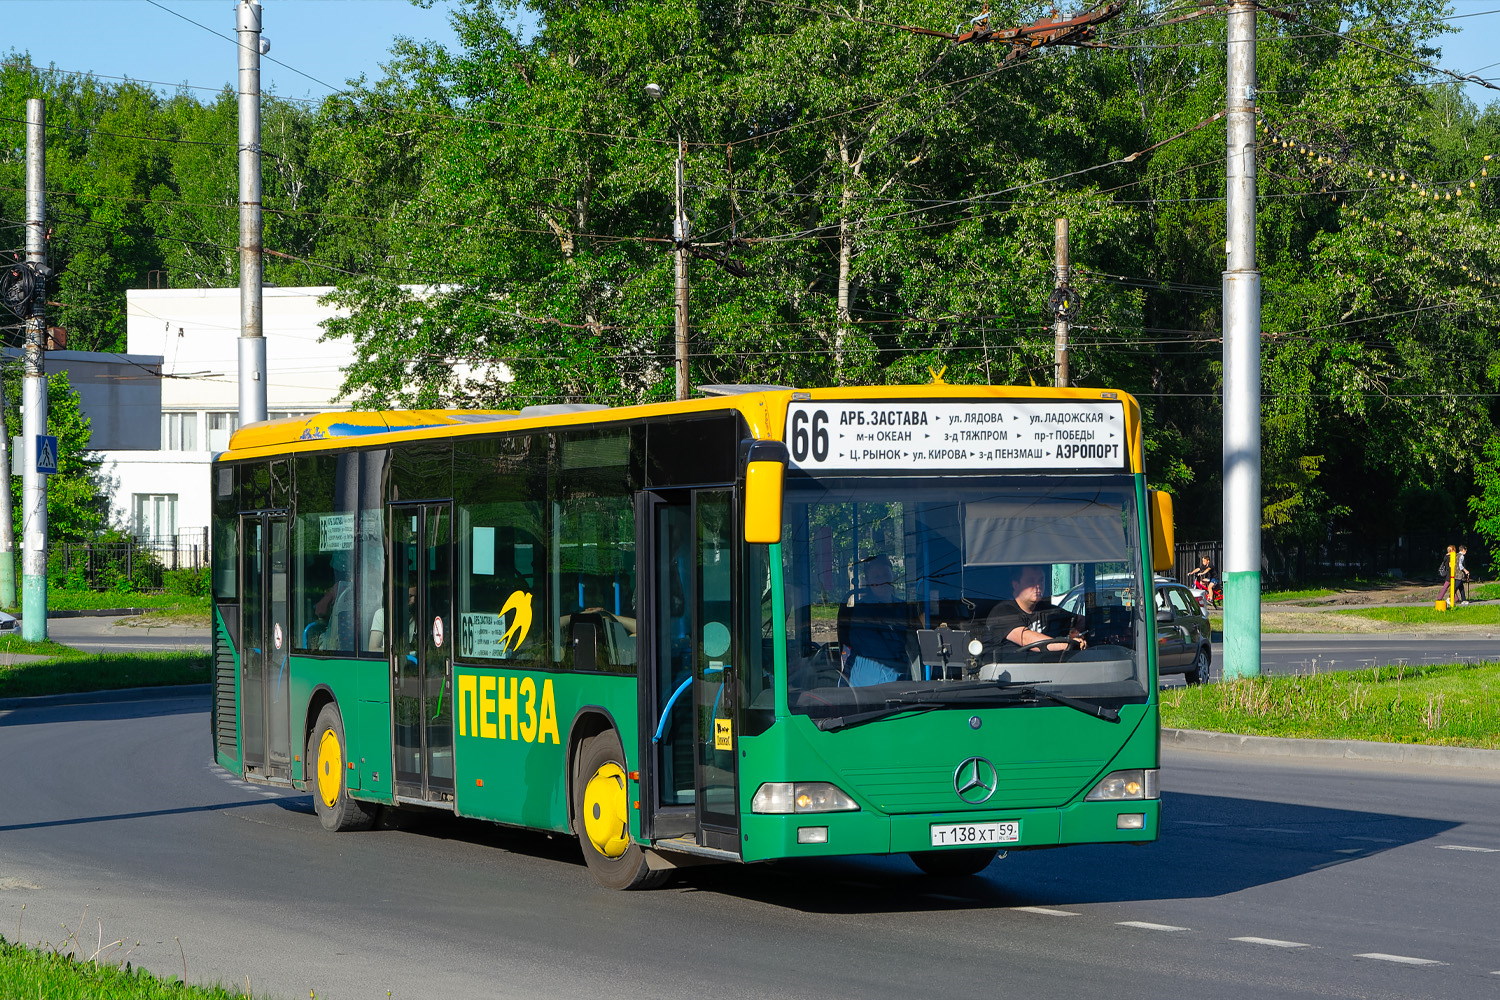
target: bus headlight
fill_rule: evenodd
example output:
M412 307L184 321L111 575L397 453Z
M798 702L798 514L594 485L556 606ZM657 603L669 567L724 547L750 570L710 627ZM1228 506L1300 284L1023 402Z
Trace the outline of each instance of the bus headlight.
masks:
M1159 798L1158 787L1158 769L1135 769L1112 772L1096 784L1086 797L1086 801L1114 801L1155 799Z
M762 784L752 799L752 812L766 814L817 813L845 811L858 811L859 807L848 795L834 785L824 782L776 782Z

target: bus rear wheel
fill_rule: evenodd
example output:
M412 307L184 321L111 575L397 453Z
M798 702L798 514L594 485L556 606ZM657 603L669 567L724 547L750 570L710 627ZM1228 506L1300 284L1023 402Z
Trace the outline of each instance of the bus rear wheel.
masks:
M347 761L346 741L340 712L335 704L330 703L321 708L309 740L305 759L316 812L323 827L331 831L361 830L371 828L376 818L378 807L349 797L346 783Z
M954 850L913 852L908 855L913 863L926 874L936 876L970 876L983 872L996 858L999 850L989 849L959 849Z
M649 867L646 852L632 840L629 831L629 805L624 753L617 734L610 730L583 741L579 748L574 768L574 828L590 873L603 887L621 890L650 889L661 885L669 878L670 870L654 870Z

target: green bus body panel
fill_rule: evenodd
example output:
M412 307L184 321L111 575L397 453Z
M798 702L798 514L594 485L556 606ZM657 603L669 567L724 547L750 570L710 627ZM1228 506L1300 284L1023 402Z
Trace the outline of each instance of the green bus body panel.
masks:
M1111 724L1065 707L1041 706L941 710L911 717L896 717L845 730L823 733L802 716L783 719L766 734L740 741L742 856L747 861L799 856L901 853L931 849L930 824L1021 819L1020 848L1086 842L1142 842L1156 839L1159 801L1083 802L1084 797L1104 774L1117 770L1159 766L1156 704L1124 706L1119 724ZM777 781L830 781L849 793L861 807L858 812L784 815L752 815L749 803L760 783ZM972 755L995 763L999 785L990 800L970 806L957 797L953 777L960 763ZM827 844L797 844L799 827L827 826ZM1145 830L1118 831L1115 818L1120 813L1146 813ZM869 761L900 757L900 762L871 767Z

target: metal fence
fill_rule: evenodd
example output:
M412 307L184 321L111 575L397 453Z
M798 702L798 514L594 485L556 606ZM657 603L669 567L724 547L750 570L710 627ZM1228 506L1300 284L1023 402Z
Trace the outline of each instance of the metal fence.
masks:
M1262 544L1262 586L1285 586L1331 579L1404 579L1424 582L1437 579L1437 568L1448 544L1468 544L1469 550L1466 566L1477 580L1489 569L1489 556L1481 547L1462 537L1454 539L1432 534L1402 536L1390 541L1375 540L1352 532L1335 533L1323 542L1302 544ZM1187 584L1187 574L1197 565L1201 556L1208 554L1221 578L1224 572L1222 541L1177 542L1172 577Z
M49 554L49 576L55 581L65 581L96 590L126 589L143 592L163 590L167 571L204 569L209 565L208 535L206 528L173 536L141 537L132 542L109 541L53 544Z

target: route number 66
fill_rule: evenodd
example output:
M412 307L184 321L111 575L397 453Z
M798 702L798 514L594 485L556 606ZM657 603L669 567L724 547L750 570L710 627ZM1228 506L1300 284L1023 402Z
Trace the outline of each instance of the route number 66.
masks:
M805 409L796 409L791 414L791 451L794 461L800 463L806 461L810 452L814 461L820 463L826 461L829 455L830 440L827 428L828 416L827 412L821 409L812 411L811 416ZM809 433L809 420L812 428Z

